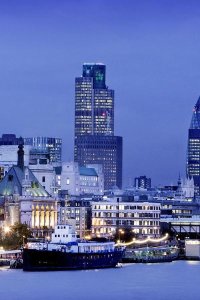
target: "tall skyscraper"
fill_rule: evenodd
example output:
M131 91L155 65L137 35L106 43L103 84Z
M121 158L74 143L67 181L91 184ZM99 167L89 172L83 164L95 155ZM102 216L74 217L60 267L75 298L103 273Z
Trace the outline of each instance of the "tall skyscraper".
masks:
M200 195L200 96L199 98L195 106L194 106L192 118L190 126L188 133L188 139L187 160L187 165L186 169L187 175L190 179L192 176L194 180L195 192L196 195Z
M114 135L114 91L107 88L105 84L105 80L106 66L102 64L83 64L83 76L75 79L75 136L83 135L87 134L98 135Z
M82 77L77 77L75 80L75 135L74 156L74 160L78 162L82 165L94 163L103 164L105 189L107 189L117 185L120 189L122 185L122 138L120 137L114 136L114 91L110 89L106 86L106 66L103 64L88 63L83 65Z

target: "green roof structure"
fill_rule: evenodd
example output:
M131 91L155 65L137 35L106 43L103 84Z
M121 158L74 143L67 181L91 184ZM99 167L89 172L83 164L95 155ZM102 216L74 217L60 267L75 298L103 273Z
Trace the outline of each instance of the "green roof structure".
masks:
M95 169L93 168L89 168L81 166L80 168L79 166L79 174L82 176L98 176L98 175Z
M13 166L4 177L0 183L0 196L11 196L14 194L19 194L21 197L23 194L23 186L26 190L26 194L35 197L46 197L50 196L48 193L39 182L32 172L28 167L24 167L22 168L18 166Z

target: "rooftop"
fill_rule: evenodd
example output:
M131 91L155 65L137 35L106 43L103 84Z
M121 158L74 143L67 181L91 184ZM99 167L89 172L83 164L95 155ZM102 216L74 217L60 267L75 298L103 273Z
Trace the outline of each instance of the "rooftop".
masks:
M26 193L30 195L36 197L44 196L45 197L49 196L48 192L47 192L39 182L32 172L28 167L24 167L23 169L17 166L13 166L8 172L5 176L0 183L0 195L3 196L11 196L14 194L19 194L21 197L23 193L23 184L25 180L26 180L28 184L27 186Z
M79 168L79 174L82 176L98 176L96 170L94 168L80 167Z

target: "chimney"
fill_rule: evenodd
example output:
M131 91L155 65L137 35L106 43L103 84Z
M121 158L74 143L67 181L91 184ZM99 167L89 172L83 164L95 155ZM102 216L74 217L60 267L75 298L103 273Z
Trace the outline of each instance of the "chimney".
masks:
M17 151L18 155L18 159L17 166L23 170L24 166L24 149L23 151L24 146L24 142L22 137L19 138L18 153Z

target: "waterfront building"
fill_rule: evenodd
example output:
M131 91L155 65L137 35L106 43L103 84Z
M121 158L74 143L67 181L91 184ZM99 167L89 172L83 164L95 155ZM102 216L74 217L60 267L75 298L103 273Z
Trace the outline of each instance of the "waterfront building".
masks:
M164 218L172 218L176 219L181 218L190 218L194 215L196 215L200 214L200 207L199 203L191 201L185 201L184 199L178 198L180 199L173 199L169 200L163 199L159 201L161 205L161 217Z
M198 100L194 107L190 127L188 131L188 142L187 155L187 159L186 172L188 177L194 179L195 193L195 194L199 196L200 194L200 96Z
M33 163L34 159L35 161L39 158L45 158L49 159L49 162L52 163L60 164L62 159L62 139L49 137L39 136L40 137L36 137L24 138L24 144L27 145L31 146L30 158L30 162Z
M82 77L77 77L75 80L75 131L74 154L74 160L83 166L87 164L102 164L104 175L104 184L106 190L114 186L118 186L120 189L122 185L122 138L120 137L114 136L114 91L110 89L106 86L106 66L103 64L88 63L83 65L83 70Z
M172 232L177 238L185 239L186 238L192 238L192 239L196 238L200 238L200 215L194 215L190 217L168 218L161 218L160 223L161 221L161 228L165 230L166 231Z
M137 177L134 179L134 183L136 184L134 184L137 189L150 189L151 187L151 178L147 178L146 176L139 176L141 177Z
M132 231L139 236L160 236L160 203L140 202L92 202L92 235L102 237L110 237L114 235L119 229L128 228Z
M91 231L91 203L90 201L80 200L61 200L61 204L59 210L59 215L58 219L61 225L62 224L67 224L70 222L75 225L76 230L77 234L80 238L84 238L90 235Z
M87 194L98 195L103 195L104 187L104 176L103 172L102 165L94 164L90 164L92 165L86 164L85 166L81 166L76 162L68 162L62 164L62 168L60 176L60 189L63 190L67 190L69 195L75 196Z
M4 222L6 226L13 225L17 222L25 224L32 230L33 234L38 235L43 235L44 227L47 233L51 233L54 227L57 222L57 202L55 198L50 197L49 193L47 192L34 175L32 171L26 166L24 166L24 153L23 146L21 143L18 147L18 160L17 165L10 168L5 176L0 183L0 195L4 205Z

